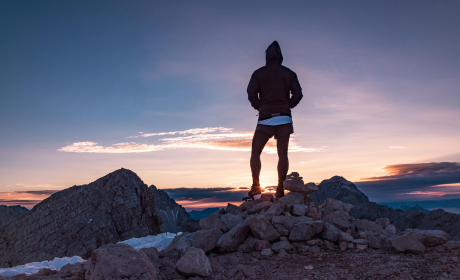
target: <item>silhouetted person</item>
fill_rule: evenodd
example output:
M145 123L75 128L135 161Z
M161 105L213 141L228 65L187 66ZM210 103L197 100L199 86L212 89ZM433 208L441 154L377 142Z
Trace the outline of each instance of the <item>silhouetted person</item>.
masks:
M284 196L284 192L283 183L285 179L289 168L288 155L289 136L293 131L291 108L295 107L303 97L300 84L295 73L286 67L282 66L283 57L278 42L274 41L266 50L266 66L260 68L253 73L247 89L248 98L253 108L259 111L258 123L253 137L250 164L252 173L253 183L248 195L253 196L261 193L261 189L259 179L261 167L260 156L264 147L269 139L274 136L277 141L277 152L279 157L278 166L278 185L276 193L277 198Z

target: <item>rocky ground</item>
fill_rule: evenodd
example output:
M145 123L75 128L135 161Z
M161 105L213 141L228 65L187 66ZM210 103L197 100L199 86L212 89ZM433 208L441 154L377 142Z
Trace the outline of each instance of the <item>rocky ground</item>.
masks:
M407 229L399 232L388 218L380 218L374 221L356 219L349 215L355 206L330 198L318 205L308 196L318 188L314 185L304 184L298 174L292 174L284 186L291 192L279 200L274 200L270 194L263 194L258 200L249 200L238 206L231 204L206 218L200 220L201 230L176 236L171 244L159 253L154 247L137 250L126 244L108 244L92 251L89 260L84 263L64 266L60 271L43 269L33 276L17 275L11 279L204 279L460 279L460 241L451 241L448 234L440 230L429 230Z

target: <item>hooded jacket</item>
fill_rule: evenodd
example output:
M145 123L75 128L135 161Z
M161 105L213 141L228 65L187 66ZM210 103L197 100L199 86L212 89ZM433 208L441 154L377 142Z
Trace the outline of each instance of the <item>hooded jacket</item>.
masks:
M247 90L249 100L253 108L259 111L259 120L264 120L272 117L272 114L277 114L291 116L291 108L293 108L299 103L303 96L301 87L295 73L287 67L282 66L283 57L278 42L274 41L266 50L266 65L258 69L252 74Z

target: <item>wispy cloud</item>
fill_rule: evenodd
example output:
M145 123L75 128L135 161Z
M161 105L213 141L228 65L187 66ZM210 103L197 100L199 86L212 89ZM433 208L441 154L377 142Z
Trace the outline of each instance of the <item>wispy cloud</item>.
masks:
M228 132L233 130L233 128L215 127L208 127L204 128L198 128L181 131L167 132L154 133L150 133L138 132L142 135L130 136L126 138L130 138L149 137L155 136L170 135L174 135L181 134L179 135L194 134L202 134L206 133L219 131L222 132Z
M392 146L388 148L392 149L404 149L407 147L397 146Z
M83 153L138 153L159 151L168 149L185 148L197 148L218 150L241 151L251 151L253 132L231 132L234 128L215 127L213 128L199 128L181 131L154 133L148 133L137 136L131 136L128 138L147 137L169 135L188 135L166 138L157 139L161 142L157 144L144 144L133 142L129 142L117 143L110 146L103 146L91 141L85 142L76 142L61 148L57 151ZM295 142L295 135L292 135L289 147L289 152L318 152L322 148L304 148ZM267 144L264 150L267 154L272 154L276 153L276 142L272 138ZM221 132L219 133L210 133L212 132Z

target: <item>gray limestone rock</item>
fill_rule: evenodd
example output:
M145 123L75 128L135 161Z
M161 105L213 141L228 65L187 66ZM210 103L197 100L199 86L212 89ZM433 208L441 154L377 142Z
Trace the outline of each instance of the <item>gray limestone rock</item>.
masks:
M272 224L280 224L290 230L294 225L296 221L296 218L291 216L273 216L272 219Z
M313 236L319 233L323 230L323 225L322 223L317 221L312 221L314 222L303 222L295 224L290 231L289 240L292 241L306 241L312 239Z
M353 238L349 233L345 232L341 232L339 237L339 241L341 242L345 242L347 243L353 241Z
M251 235L250 234L244 242L244 244L249 246L252 250L255 250L256 242L257 244L258 239Z
M259 217L251 217L247 219L248 224L249 224L252 234L256 237L263 240L273 241L279 238L281 236L280 235L270 223L262 216L257 216Z
M85 265L87 268L85 275L85 279L91 280L108 279L126 279L136 275L137 279L148 280L158 279L159 270L151 263L147 255L140 251L136 250L129 245L121 243L106 245L91 252L91 257Z
M278 202L273 204L272 204L268 210L266 211L265 216L277 216L281 215L281 214L285 209L285 204L280 202Z
M414 230L412 234L426 247L432 247L442 245L448 242L449 240L449 235L446 233L440 230Z
M395 250L399 252L403 252L407 251L413 253L422 253L426 251L426 247L411 233L402 236L398 236L390 239L391 245L391 247Z
M215 212L210 215L206 218L204 218L200 219L199 224L201 228L201 229L206 230L206 229L219 228L221 231L226 232L228 231L228 226L223 222L221 218L222 214L218 213L220 212Z
M247 211L248 214L256 214L260 212L265 209L266 210L268 210L271 206L273 203L269 201L263 201L255 205L249 209Z
M340 176L335 176L327 180L322 181L318 186L318 190L310 195L309 196L315 203L320 204L327 198L331 198L342 201L346 203L354 204L361 203L365 203L369 202L368 197L357 188L356 185Z
M297 192L290 192L286 194L286 195L279 199L279 202L281 202L288 206L292 207L292 205L297 204L303 204L304 198L302 194Z
M271 248L271 245L269 241L265 240L257 240L256 244L255 245L255 250L260 251L265 250L263 249Z
M381 225L379 225L374 222L367 220L357 220L355 221L356 227L357 229L363 231L370 231L378 233L383 233L383 229Z
M205 253L215 248L217 242L219 239L223 234L221 230L217 228L212 228L214 229L205 230L201 230L188 234L183 237L186 241L188 241L191 247L199 248L203 250Z
M332 224L327 222L324 222L324 228L322 232L322 238L333 242L338 242L342 232L339 228Z
M296 192L300 193L304 196L307 196L312 193L318 190L317 186L313 183L308 183L310 184L305 185L302 179L302 177L299 177L297 172L294 172L288 175L287 175L286 179L283 183L283 185L285 189L290 191L291 192Z
M270 249L269 248L261 250L261 255L266 256L274 255L274 252Z
M228 213L223 215L220 218L224 223L228 229L231 229L238 224L244 221L244 220L241 215L237 215Z
M32 262L54 259L56 257L72 256L77 255L87 259L93 250L105 244L115 243L135 237L137 238L159 233L163 231L161 219L158 214L154 195L135 173L126 169L119 169L87 185L75 186L55 193L35 206L32 210L24 213L21 218L0 230L0 267L9 267Z
M307 214L308 214L309 207L303 204L293 204L293 208L292 211L293 215L299 216L303 216Z
M211 276L212 272L211 264L208 258L202 250L197 248L190 247L186 252L184 256L178 261L176 265L176 269L181 273L187 276L197 276L195 275L206 277Z
M280 224L275 224L273 225L274 227L278 232L281 236L288 236L289 234L289 230L282 225Z
M244 221L231 229L231 230L221 236L218 241L216 245L221 253L227 253L236 251L239 245L245 241L248 236L250 229L248 223Z
M339 211L335 211L331 213L330 213L325 216L323 216L322 220L330 223L333 224L342 230L345 231L351 227L350 219L349 215L345 212Z
M13 206L0 205L0 218L1 216L0 223L0 230L8 225L21 218L25 213L29 211L28 209L19 205Z
M287 252L291 252L294 250L294 246L288 241L281 241L273 243L272 248L271 248L274 252L278 253L281 249L285 250Z

